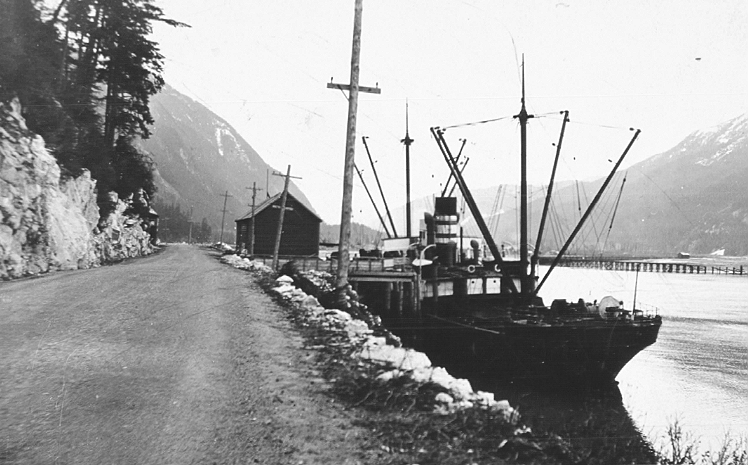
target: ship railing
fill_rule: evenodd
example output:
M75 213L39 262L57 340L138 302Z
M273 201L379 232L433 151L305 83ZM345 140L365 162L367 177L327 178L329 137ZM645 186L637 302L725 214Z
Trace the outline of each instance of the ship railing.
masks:
M653 305L648 304L644 303L638 302L633 312L634 319L645 317L653 317L659 315L659 308Z

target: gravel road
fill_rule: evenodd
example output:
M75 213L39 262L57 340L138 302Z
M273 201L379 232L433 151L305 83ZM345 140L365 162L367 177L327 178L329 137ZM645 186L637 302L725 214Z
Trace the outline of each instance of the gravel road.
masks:
M312 351L304 350L302 339L284 316L284 311L256 286L248 274L218 263L214 252L187 245L172 245L156 255L98 269L50 274L36 279L0 283L0 463L49 464L186 464L190 463L351 464L376 461L367 448L366 431L356 427L354 414L335 403L326 393L327 386L315 371Z

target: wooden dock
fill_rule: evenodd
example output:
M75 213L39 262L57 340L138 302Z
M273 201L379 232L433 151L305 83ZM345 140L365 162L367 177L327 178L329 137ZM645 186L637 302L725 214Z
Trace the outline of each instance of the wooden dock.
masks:
M741 263L718 262L714 260L700 260L679 259L675 260L661 259L616 259L594 258L569 258L560 260L559 266L619 271L632 271L666 273L693 274L708 274L748 276L748 266Z
M355 260L351 260L349 266L349 273L388 272L391 270L400 271L412 271L409 260L403 257L387 258L377 258L363 257ZM316 257L292 256L279 256L278 265L280 268L286 263L290 261L296 262L299 271L323 271L333 273L337 271L337 260L328 260ZM272 266L272 257L266 256L253 256L253 260L259 261L268 266Z
M402 315L415 312L419 305L418 295L422 292L419 287L417 274L410 264L410 260L404 257L382 258L363 257L350 261L348 279L355 290L370 300L376 301L376 305L380 307L388 314ZM333 274L337 271L338 260L327 260L315 257L281 256L279 260L279 267L290 261L294 261L299 271L321 271ZM272 266L272 257L257 256L252 259L262 262L268 266Z

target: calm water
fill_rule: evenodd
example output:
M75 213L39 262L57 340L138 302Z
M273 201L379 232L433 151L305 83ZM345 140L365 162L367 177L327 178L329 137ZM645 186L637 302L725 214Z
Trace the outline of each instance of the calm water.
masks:
M705 448L719 444L725 435L748 437L748 277L730 276L651 273L639 272L637 287L635 272L557 268L540 293L548 303L555 298L598 300L609 294L625 302L625 307L630 308L636 286L637 302L658 307L663 323L657 342L637 355L617 377L623 403L638 429L656 446L670 424L677 420L692 437L701 441Z

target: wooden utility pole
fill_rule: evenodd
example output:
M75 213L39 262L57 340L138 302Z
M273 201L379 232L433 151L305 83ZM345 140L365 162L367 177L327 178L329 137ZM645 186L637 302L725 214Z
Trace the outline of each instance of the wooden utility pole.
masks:
M255 217L256 197L257 191L264 190L256 187L256 182L253 182L253 186L250 188L246 188L252 190L252 201L251 208L252 206L250 223L249 240L249 254L251 257L254 253L255 231Z
M410 239L412 238L411 231L411 209L410 186L410 145L415 141L409 137L408 112L408 104L406 99L406 131L405 138L400 141L405 145L406 151L406 236Z
M192 244L192 231L193 223L192 219L193 211L193 206L191 206L190 209L189 226L189 230L188 243Z
M223 215L222 214L222 219L221 232L219 242L222 243L223 241L224 226L226 209L227 200L229 197L233 197L234 196L228 194L228 190L225 193L220 196L224 197L224 203L222 211Z
M282 233L284 217L286 209L286 205L287 197L291 175L290 176L291 169L291 165L288 165L287 174L283 177L285 177L284 189L281 196L281 201L279 217L275 242L274 247L272 268L277 271L278 265L278 257ZM280 173L274 172L273 175L284 176ZM296 179L301 179L297 177L293 177Z
M348 120L347 127L343 185L343 196L341 212L341 219L336 286L338 294L338 305L343 306L346 301L346 288L348 284L348 274L349 252L351 229L352 201L355 154L356 120L359 91L375 93L380 93L379 88L360 88L358 83L359 77L359 70L362 16L363 0L355 0L354 22L352 47L350 81L349 85L329 83L326 87L349 91L348 100Z

